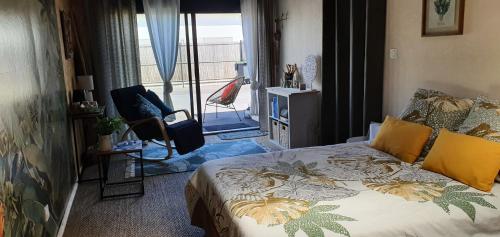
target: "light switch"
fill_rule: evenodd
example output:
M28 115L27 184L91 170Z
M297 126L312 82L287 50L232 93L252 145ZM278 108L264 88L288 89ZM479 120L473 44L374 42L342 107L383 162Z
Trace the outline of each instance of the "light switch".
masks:
M399 56L398 53L398 49L394 48L391 48L390 51L390 59L395 60L396 58L397 60Z

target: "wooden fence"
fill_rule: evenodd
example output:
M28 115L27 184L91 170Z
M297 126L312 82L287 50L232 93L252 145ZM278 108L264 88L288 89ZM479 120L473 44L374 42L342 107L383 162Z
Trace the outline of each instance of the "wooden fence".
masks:
M225 82L234 78L237 74L235 70L235 64L245 60L242 42L237 43L225 43L203 44L198 45L200 80L201 83L206 83ZM142 84L147 85L162 84L162 80L159 73L151 46L139 46L140 54L141 70ZM187 48L185 44L180 44L178 53L176 69L172 81L174 85L187 85L189 79L188 72ZM194 78L194 66L192 63L191 67L193 71ZM194 51L191 45L191 53Z

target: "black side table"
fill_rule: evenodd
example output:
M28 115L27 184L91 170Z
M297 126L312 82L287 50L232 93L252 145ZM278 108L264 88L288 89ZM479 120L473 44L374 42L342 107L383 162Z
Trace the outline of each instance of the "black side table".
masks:
M72 108L70 111L70 117L72 118L73 130L73 141L75 149L75 153L76 155L75 160L78 178L78 182L80 183L93 181L97 181L99 178L94 178L83 180L82 175L85 169L85 167L80 162L80 154L78 150L78 145L76 131L76 121L81 120L83 121L88 120L96 121L97 119L105 116L105 106L99 106L96 110L90 111ZM87 147L86 138L84 138L84 148L85 150L83 154L82 158L88 155L87 152ZM86 135L84 132L84 136Z
M143 154L143 150L142 141L126 141L115 145L111 151L97 151L96 154L98 159L99 181L99 187L101 200L109 198L113 198L135 196L144 196L144 175ZM125 181L120 182L108 183L107 178L109 165L105 165L104 162L105 159L109 160L111 156L116 155L125 155L133 153L139 153L140 155L139 159L141 168L141 172L140 179ZM107 186L125 185L127 184L140 184L141 191L109 195L104 195L104 192ZM128 156L132 158L132 156Z

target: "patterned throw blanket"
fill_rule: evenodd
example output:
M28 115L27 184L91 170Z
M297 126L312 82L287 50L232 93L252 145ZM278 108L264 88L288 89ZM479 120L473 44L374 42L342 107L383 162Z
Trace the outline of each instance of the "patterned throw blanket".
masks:
M491 236L500 234L500 197L500 185L496 184L491 194L482 192L438 174L420 169L420 164L409 165L385 153L377 151L364 144L356 143L294 150L219 160L204 164L193 175L186 188L186 195L189 211L192 218L198 215L206 215L210 217L220 236L413 236L469 236L480 233ZM195 207L202 202L208 213L197 213Z

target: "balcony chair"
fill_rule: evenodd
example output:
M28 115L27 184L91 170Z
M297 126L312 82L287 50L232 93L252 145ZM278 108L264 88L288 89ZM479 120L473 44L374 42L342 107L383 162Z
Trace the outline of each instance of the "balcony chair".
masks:
M204 122L206 117L205 115L207 106L212 106L216 108L216 119L218 116L218 107L234 110L240 121L242 121L234 105L234 103L238 95L241 88L245 83L244 77L238 77L233 80L219 89L208 97L206 101L204 111L203 118Z
M197 121L193 119L187 110L181 110L173 111L165 105L157 95L151 91L147 90L141 85L118 89L111 91L111 95L114 103L121 117L129 127L122 137L124 141L132 131L136 134L139 139L144 141L159 140L163 140L168 151L168 155L164 159L172 158L173 148L170 141L173 139L177 152L181 155L191 152L203 146L205 142L201 126ZM139 111L138 102L139 95L144 98L161 111L161 115L155 116L145 116ZM184 113L188 119L171 125L165 121L165 117L178 113Z

